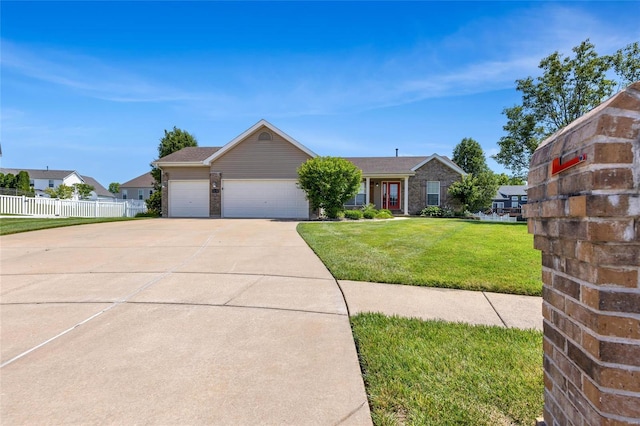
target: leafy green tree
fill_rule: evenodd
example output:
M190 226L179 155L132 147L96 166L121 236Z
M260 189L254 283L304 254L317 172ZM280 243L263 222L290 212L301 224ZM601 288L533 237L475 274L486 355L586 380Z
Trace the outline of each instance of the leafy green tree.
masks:
M0 187L5 187L4 181L5 177L5 174L0 172Z
M470 206L471 211L475 212L483 210L491 207L492 201L496 194L499 186L498 182L497 175L490 171L482 173L475 177L475 183L478 188L477 196Z
M636 41L617 51L611 58L611 63L617 75L621 77L620 87L625 87L633 82L640 81L640 44Z
M520 177L516 176L509 176L505 173L501 173L501 174L496 175L497 183L499 186L502 185L525 185L525 180Z
M55 188L49 188L45 189L45 193L47 193L52 198L67 199L71 199L74 194L74 187L62 184Z
M28 172L27 172L23 170L19 172L16 176L16 181L15 188L22 191L26 192L30 192L31 188L30 187L30 178Z
M503 113L507 118L507 123L503 128L507 134L498 141L500 152L492 157L499 163L511 170L515 175L522 176L527 172L532 154L541 141L561 128L566 126L601 103L612 94L617 84L615 80L611 79L608 71L613 67L621 82L638 77L638 65L640 61L637 42L617 51L613 56L599 56L588 39L572 49L574 56L566 57L556 52L541 60L539 67L542 71L541 76L516 80L516 88L522 95L522 104L504 109Z
M486 172L475 176L468 174L462 177L462 179L453 183L449 188L448 193L452 199L456 201L462 205L464 210L475 212L485 209L491 206L492 200L496 193L498 188L498 181L497 176L492 172Z
M147 207L148 211L155 214L160 215L161 211L161 191L154 191L145 202Z
M528 172L531 157L542 139L544 134L543 129L538 123L534 115L527 112L522 105L504 109L503 114L507 115L508 121L502 128L507 132L506 136L501 137L498 143L500 150L497 154L492 157L499 163L510 169L515 176L524 177Z
M174 126L171 131L164 130L164 135L160 140L158 147L158 159L166 156L187 147L195 147L199 145L196 138L186 131L184 131ZM151 173L155 181L154 188L156 192L160 192L161 184L161 170L151 165L152 169Z
M120 191L120 183L114 182L113 182L109 184L108 191L114 195L119 193Z
M11 173L7 173L4 177L3 182L3 187L8 188L16 188L16 176Z
M78 195L79 199L84 200L89 199L91 195L91 192L95 189L94 186L84 183L75 183L77 184L73 184L73 188L76 194Z
M486 161L485 154L480 144L475 140L471 138L465 138L453 149L453 162L460 166L465 172L476 176L482 173L489 171Z
M358 193L362 179L362 173L353 163L341 158L325 156L309 159L297 169L299 187L304 190L313 209L323 209L329 218L337 218L339 212L343 210L344 203Z
M448 189L448 193L451 198L461 204L463 211L471 209L471 206L479 196L479 190L474 177L470 174L463 176L461 180L453 182Z

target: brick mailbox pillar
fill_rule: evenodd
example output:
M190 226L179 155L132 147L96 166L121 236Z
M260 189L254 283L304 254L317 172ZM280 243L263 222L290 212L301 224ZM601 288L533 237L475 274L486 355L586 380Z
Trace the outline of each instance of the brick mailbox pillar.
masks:
M528 180L528 203L524 209L529 221L529 232L534 234L534 246L542 252L544 343L545 421L547 425L640 425L640 88L639 81L544 141L533 155Z

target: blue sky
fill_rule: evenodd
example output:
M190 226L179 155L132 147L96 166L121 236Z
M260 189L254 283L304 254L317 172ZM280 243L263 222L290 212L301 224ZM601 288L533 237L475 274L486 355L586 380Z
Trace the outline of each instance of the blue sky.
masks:
M608 54L640 38L640 2L361 2L14 2L3 0L0 4L0 90L2 167L69 169L94 177L104 185L127 181L148 170L164 130L177 126L193 134L201 146L221 146L264 118L318 154L341 156L393 156L397 147L401 155L450 154L464 136L479 140L488 156L497 152L497 142L503 134L503 109L519 102L515 79L538 75L539 60L555 51L570 55L572 47L589 37L600 54ZM497 172L505 171L489 158L489 166Z

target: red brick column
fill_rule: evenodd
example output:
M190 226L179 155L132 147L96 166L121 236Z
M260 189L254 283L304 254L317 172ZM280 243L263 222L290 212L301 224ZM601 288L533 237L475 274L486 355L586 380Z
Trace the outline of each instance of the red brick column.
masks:
M524 213L529 219L529 232L534 234L534 246L542 252L544 340L545 422L549 425L640 425L640 81L618 94L542 143L533 156L528 179L528 202Z

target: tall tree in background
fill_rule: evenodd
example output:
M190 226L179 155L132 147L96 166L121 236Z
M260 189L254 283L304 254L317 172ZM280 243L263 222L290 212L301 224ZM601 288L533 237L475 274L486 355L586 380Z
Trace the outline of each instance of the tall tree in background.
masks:
M16 189L26 192L29 192L31 188L30 187L30 178L28 172L27 172L23 170L19 172L16 176Z
M634 82L640 81L640 46L639 42L634 42L619 50L611 57L611 63L615 72L620 78L619 89L623 88Z
M489 171L486 161L484 152L480 144L472 138L465 138L454 148L452 160L466 172L477 176L482 173Z
M487 165L485 154L480 144L472 138L465 138L454 148L452 160L457 164L468 174L461 181L455 182L449 187L449 194L457 201L464 206L464 210L477 211L490 207L498 188L498 178L496 174L491 171Z
M187 132L180 129L175 126L171 131L164 130L164 135L160 140L158 147L158 159L166 156L187 147L195 147L199 145L196 138ZM151 173L154 179L154 192L146 202L148 209L159 213L161 210L161 170L152 165Z
M508 120L503 128L507 134L498 141L500 152L492 157L497 161L518 176L523 176L527 173L531 156L541 141L561 128L566 126L601 103L612 94L618 84L626 84L640 77L638 66L640 62L640 50L637 43L631 44L610 56L599 56L588 39L572 49L574 57L566 57L556 52L541 60L539 67L542 71L542 75L535 78L529 77L516 81L518 91L522 92L522 104L503 110ZM610 79L608 71L613 68L620 81Z

